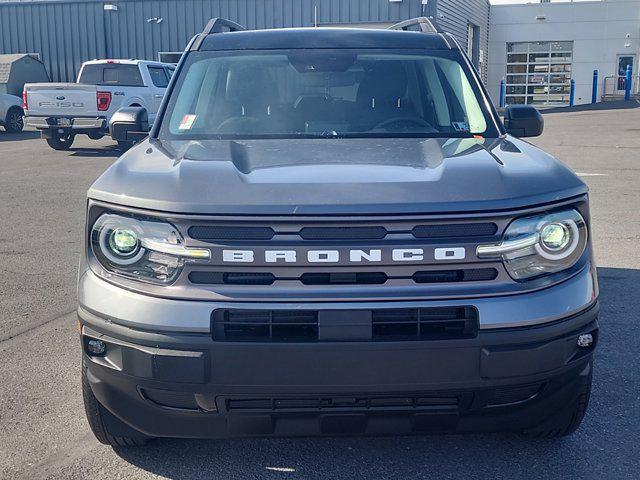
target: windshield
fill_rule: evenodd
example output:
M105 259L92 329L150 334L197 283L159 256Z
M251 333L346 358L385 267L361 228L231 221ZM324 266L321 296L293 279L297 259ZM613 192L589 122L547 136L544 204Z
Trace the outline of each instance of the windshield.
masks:
M86 64L82 69L77 83L105 86L111 85L116 86L144 86L143 80L137 65L112 63L106 64Z
M411 52L334 50L293 50L226 52L200 52L190 55L169 103L160 132L160 138L185 139L347 137L468 137L474 135L496 136L489 112L479 103L480 91L455 55L446 56L449 52L429 54Z

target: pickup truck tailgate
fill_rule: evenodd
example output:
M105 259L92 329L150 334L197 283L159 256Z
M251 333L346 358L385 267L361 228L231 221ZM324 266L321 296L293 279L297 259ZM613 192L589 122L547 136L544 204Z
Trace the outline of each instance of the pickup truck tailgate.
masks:
M27 116L35 116L94 117L98 116L96 94L97 86L71 83L37 83L35 84L26 84L25 89L27 96Z

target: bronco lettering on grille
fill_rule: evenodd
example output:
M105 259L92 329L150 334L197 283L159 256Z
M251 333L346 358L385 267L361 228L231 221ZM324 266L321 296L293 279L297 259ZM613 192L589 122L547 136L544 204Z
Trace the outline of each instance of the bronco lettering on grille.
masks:
M343 255L337 250L310 250L301 253L307 257L303 260L299 258L300 251L292 250L266 250L262 260L267 263L294 263L305 260L310 263L337 263L343 260L353 263L360 263L365 262L378 263L383 261L383 253L382 249L360 250L348 250L348 255ZM425 253L423 248L390 249L390 257L393 262L413 262L425 260ZM252 250L222 250L222 262L231 263L252 263L256 261L256 253ZM463 260L466 256L466 249L462 247L445 247L434 249L433 260L440 261Z

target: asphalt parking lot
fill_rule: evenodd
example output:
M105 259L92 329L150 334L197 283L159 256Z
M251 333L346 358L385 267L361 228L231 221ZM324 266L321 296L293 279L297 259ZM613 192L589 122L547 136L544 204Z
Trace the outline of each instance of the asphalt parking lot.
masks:
M579 173L591 188L594 245L599 268L602 304L600 349L597 353L592 401L583 425L572 437L556 440L532 440L515 435L464 435L378 438L250 439L219 441L156 440L146 448L116 450L99 444L93 437L84 418L80 388L80 355L75 328L75 280L85 203L85 192L94 179L118 157L111 140L92 141L79 137L71 152L53 152L33 131L16 135L0 134L0 479L91 478L249 479L254 478L342 479L406 479L410 478L459 479L609 479L638 478L640 467L640 342L638 330L640 300L640 108L628 109L546 114L546 134L533 142L553 153Z

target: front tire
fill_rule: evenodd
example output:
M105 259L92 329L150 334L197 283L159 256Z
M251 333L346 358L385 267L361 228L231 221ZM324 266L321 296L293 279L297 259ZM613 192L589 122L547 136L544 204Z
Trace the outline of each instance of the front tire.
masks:
M113 447L136 446L141 446L146 444L150 438L131 428L108 411L96 398L91 389L87 376L87 369L83 364L82 373L82 388L83 398L86 416L90 427L93 433L99 442Z
M524 432L528 436L536 438L543 438L550 439L562 437L570 435L577 430L585 416L589 402L592 384L592 365L590 365L590 371L587 378L581 386L576 400L550 419L538 426Z
M10 109L7 114L4 125L5 125L5 130L9 133L19 133L23 130L24 126L23 112L21 108L16 107Z
M46 141L51 148L55 150L64 151L69 150L73 143L75 139L75 134L64 134L54 133L50 138L46 138Z
M87 134L90 139L95 140L99 140L103 138L104 136L104 134L99 132L90 132Z

